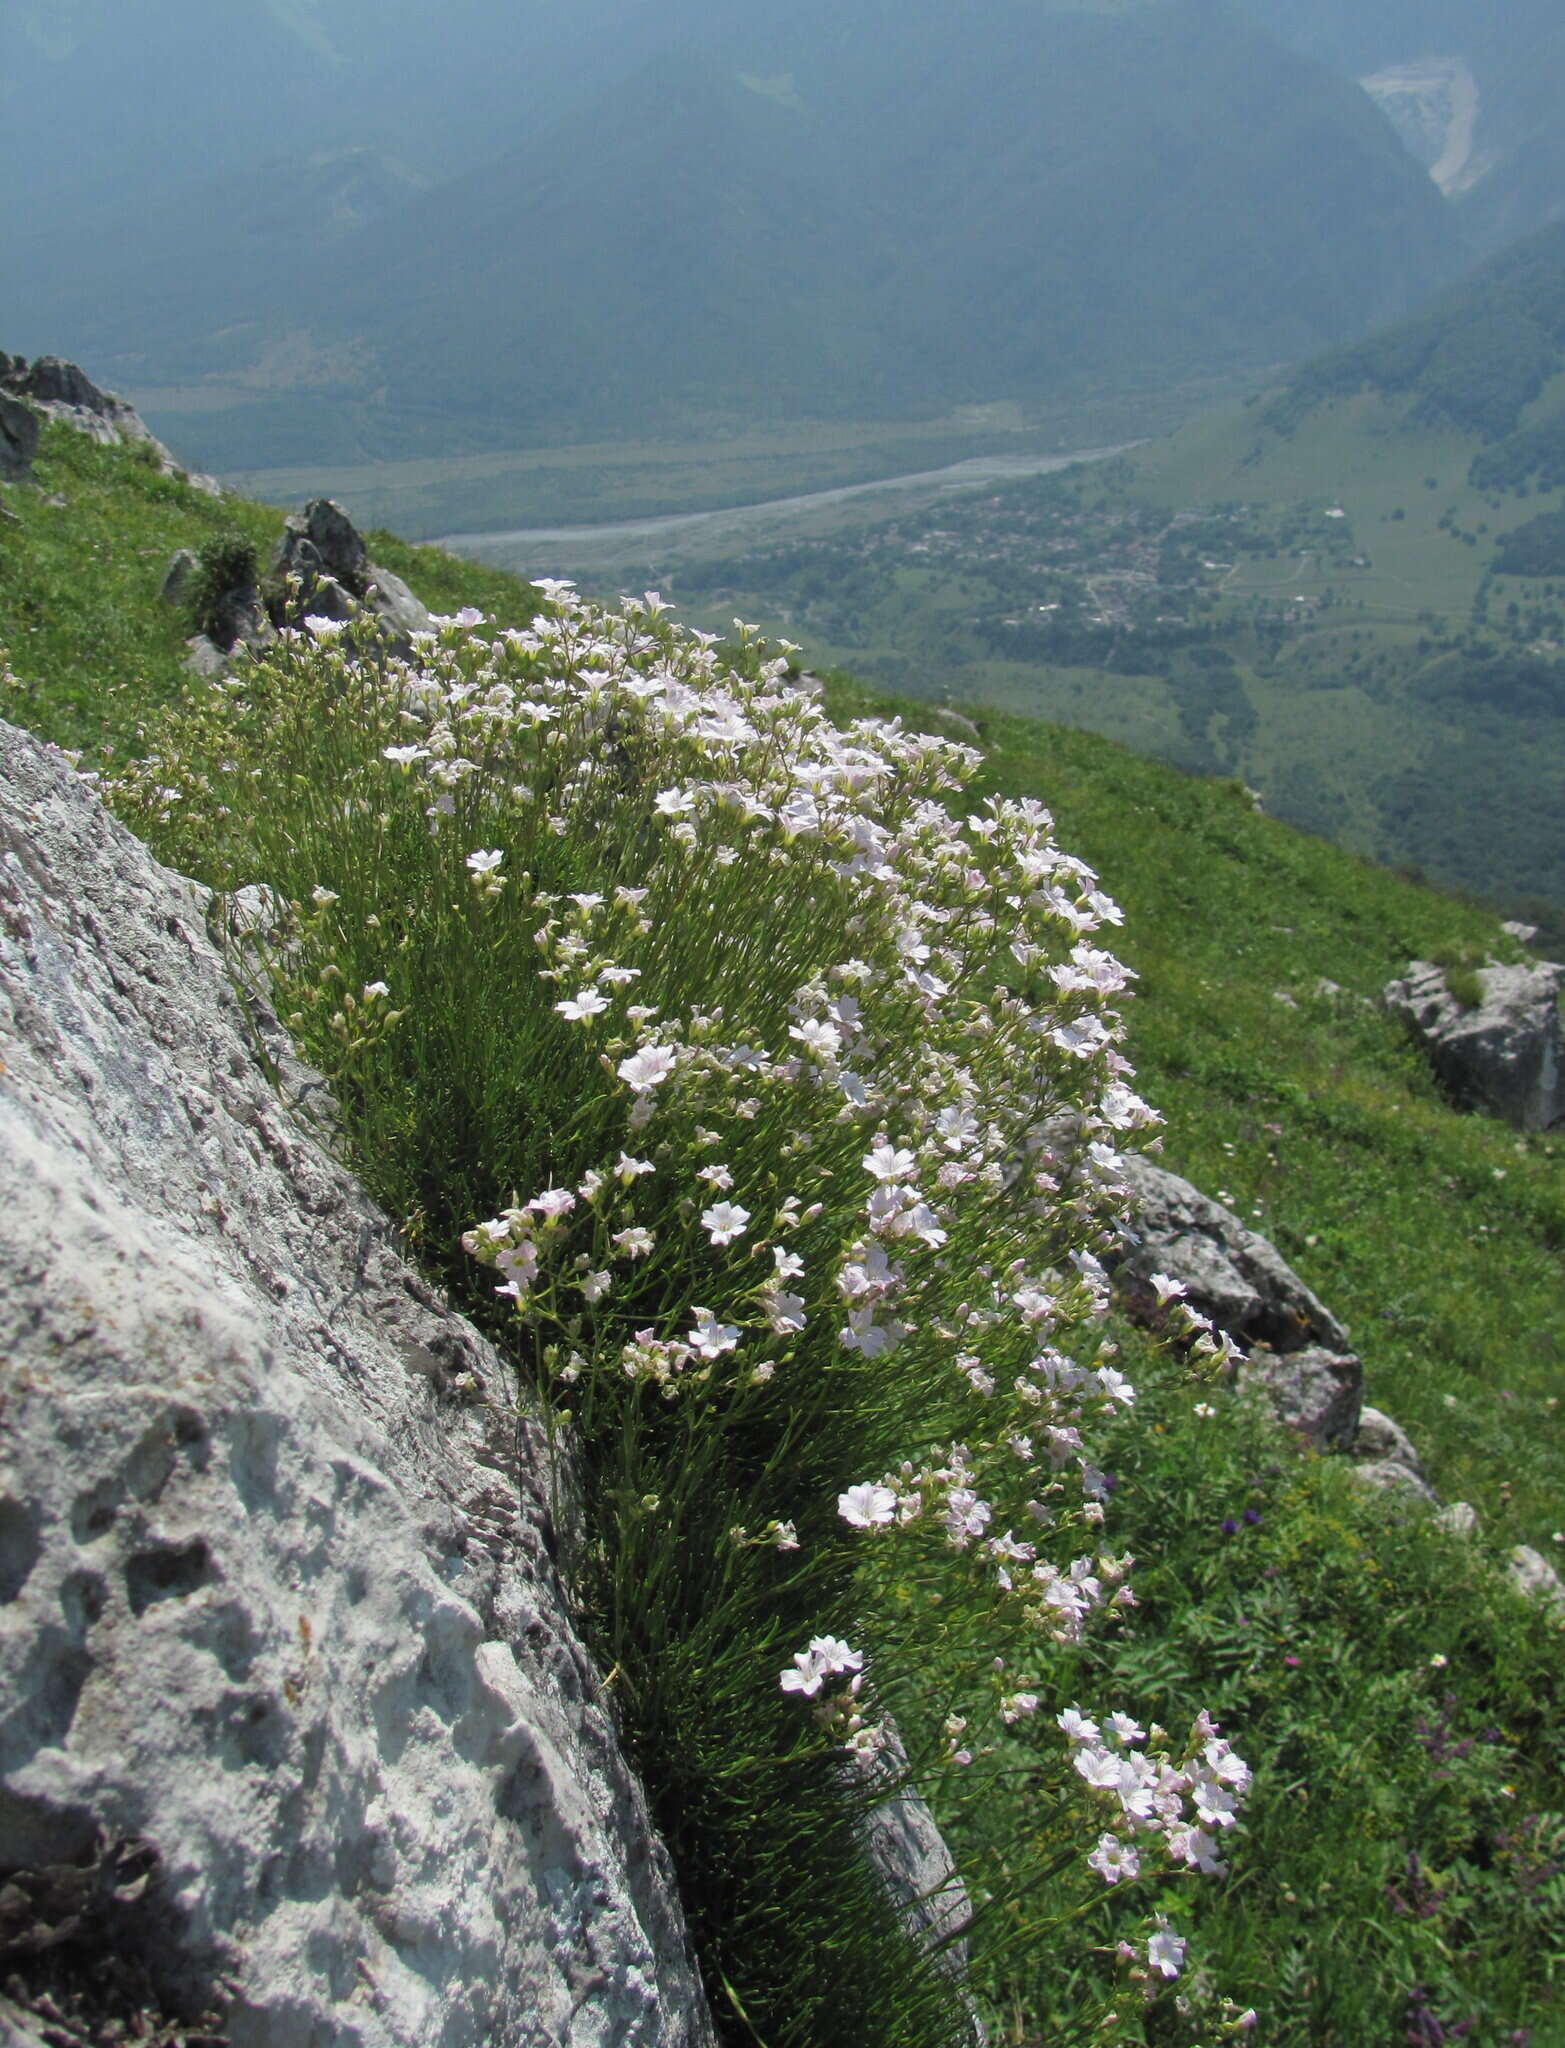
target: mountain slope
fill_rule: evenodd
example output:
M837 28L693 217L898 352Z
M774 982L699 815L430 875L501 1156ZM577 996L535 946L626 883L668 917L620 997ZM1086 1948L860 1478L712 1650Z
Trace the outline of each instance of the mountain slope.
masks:
M1479 0L1380 0L1371 8L1345 0L1242 0L1249 14L1290 46L1330 64L1344 76L1360 78L1452 200L1463 231L1479 251L1493 251L1565 215L1565 141L1557 115L1565 90L1565 31L1553 0L1510 0L1502 7Z
M1493 920L1257 816L1235 786L1190 780L1082 733L980 714L981 790L1044 801L1059 814L1061 842L1095 861L1128 915L1114 946L1139 977L1130 1020L1140 1085L1168 1114L1167 1158L1262 1229L1351 1327L1373 1397L1408 1427L1441 1491L1476 1503L1480 1534L1468 1544L1447 1536L1412 1502L1360 1488L1342 1460L1298 1453L1224 1393L1154 1363L1132 1330L1119 1331L1141 1398L1111 1447L1115 1485L1105 1539L1137 1553L1139 1607L1128 1630L1050 1649L1040 1671L1037 1749L931 1776L973 1873L984 1837L1061 1847L1049 1768L1065 1772L1052 1715L1067 1702L1126 1701L1173 1728L1206 1704L1256 1765L1257 1797L1231 1843L1235 1879L1182 1894L1177 1910L1221 1986L1252 2004L1273 2048L1390 2040L1403 2024L1414 1970L1447 2022L1557 2028L1560 1992L1547 1963L1565 1931L1560 1900L1535 1875L1552 1849L1550 1814L1565 1761L1558 1625L1504 1587L1505 1552L1518 1539L1548 1548L1565 1477L1558 1427L1561 1144L1455 1114L1374 994L1411 952L1460 957L1507 944ZM214 503L134 459L51 427L34 484L14 491L15 523L0 523L3 714L80 744L136 747L173 690L210 717L213 693L181 676L178 625L157 597L169 546L207 540L226 518L264 543L279 522L265 507ZM988 2015L1033 2039L1085 2040L1116 1990L1113 1936L1144 1938L1141 1899L1096 1888L1093 1911L1110 1913L1101 1979L1006 1914L980 1915L973 1981ZM749 1609L739 1629L712 1630L666 1740L638 1757L683 1851L695 1720L710 1726L712 1653L749 1655ZM429 550L407 551L377 535L374 550L443 610L477 603L497 628L531 615L536 594ZM992 1595L977 1579L941 1606L950 1651L910 1673L903 1728L955 1696L956 1663L973 1641L994 1650ZM741 1760L723 1775L724 1799L753 1841L758 1801L755 1692L734 1688ZM688 1593L676 1552L686 1524L665 1513L670 1568L626 1577L653 1624ZM851 1610L866 1625L931 1584L923 1568L871 1577ZM921 713L837 680L828 687L834 715ZM734 1867L684 1861L680 1880L734 1896ZM786 1968L794 1929L769 1891L768 1944ZM1412 1871L1430 1910L1398 1917L1384 1903ZM818 1834L789 1865L826 1901ZM1456 1868L1494 1877L1450 1896L1422 1875ZM672 1198L646 1188L646 1224L680 1228ZM1040 1919L1057 1930L1080 1893L1043 1891ZM776 1640L744 1683L775 1693ZM819 1984L816 1955L799 1945L794 1981ZM820 2048L821 2034L783 2028L768 2040ZM451 1171L449 1126L428 1180ZM887 2048L875 2029L853 2033L854 2048ZM845 1952L840 1915L828 1929L837 1965ZM343 916L344 952L364 928Z
M671 426L702 432L752 418L907 418L966 402L1053 397L1072 382L1137 386L1292 359L1394 317L1456 271L1462 256L1446 207L1356 86L1273 42L1224 0L1136 0L1119 7L993 1L957 20L931 0L725 10L689 0L660 17L661 50L610 76L594 101L323 250L309 235L284 257L258 243L240 281L211 275L205 312L92 275L65 282L50 301L53 343L87 355L118 383L196 381L187 419L157 408L155 422L206 463L229 468L276 464L283 423L272 366L287 340L346 371L324 381L310 427L319 461Z

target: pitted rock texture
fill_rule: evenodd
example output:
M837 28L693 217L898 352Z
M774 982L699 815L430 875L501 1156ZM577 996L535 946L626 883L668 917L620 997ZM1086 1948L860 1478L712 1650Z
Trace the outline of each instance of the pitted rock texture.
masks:
M1140 1157L1126 1154L1119 1163L1119 1175L1132 1192L1136 1237L1116 1265L1115 1278L1131 1309L1150 1312L1155 1299L1149 1278L1158 1271L1184 1283L1190 1303L1246 1348L1257 1345L1282 1353L1313 1347L1346 1353L1348 1333L1291 1269L1267 1239L1248 1229L1230 1209L1200 1193L1192 1184Z
M1278 1420L1301 1436L1315 1450L1323 1454L1350 1450L1358 1436L1363 1387L1363 1370L1357 1356L1312 1347L1281 1354L1256 1349L1238 1369L1239 1387L1262 1390Z
M1540 1131L1565 1122L1565 1052L1559 998L1565 987L1565 965L1545 962L1530 966L1491 965L1476 971L1484 999L1477 1008L1464 1008L1450 990L1442 967L1415 960L1404 979L1390 983L1384 991L1385 1007L1405 1020L1444 1085L1461 1104L1490 1113L1525 1131Z
M667 1865L553 1577L543 1458L496 1355L401 1261L384 1218L277 1099L258 1064L249 1020L207 935L201 896L114 823L64 757L0 726L0 1879L89 1861L95 1841L145 1845L149 1968L166 2011L202 2014L220 1992L232 2048L609 2048L694 2048L713 2039Z

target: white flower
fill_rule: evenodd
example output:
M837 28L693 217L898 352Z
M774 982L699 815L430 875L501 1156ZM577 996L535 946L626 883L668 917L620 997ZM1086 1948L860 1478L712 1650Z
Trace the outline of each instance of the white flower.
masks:
M1126 1844L1110 1833L1100 1835L1097 1847L1087 1858L1088 1865L1095 1870L1111 1885L1122 1878L1135 1879L1140 1873L1139 1855L1133 1845Z
M383 748L383 758L403 766L407 766L418 760L430 758L429 749L416 746Z
M553 1220L568 1214L576 1205L576 1196L569 1191L562 1189L549 1189L532 1199L526 1206L543 1218Z
M691 1346L704 1358L714 1359L738 1346L740 1330L718 1320L710 1309L697 1306L692 1311L695 1323L690 1339Z
M338 893L318 884L311 892L311 900L319 907L328 907L340 900Z
M805 1303L802 1297L779 1289L769 1283L762 1295L770 1327L779 1336L795 1334L803 1330L807 1321Z
M590 1271L580 1283L582 1294L588 1303L595 1303L608 1292L612 1284L612 1276L607 1270L602 1271Z
M815 1019L807 1019L802 1025L790 1027L789 1037L802 1044L808 1053L820 1059L834 1059L841 1046L840 1033L835 1025Z
M855 1486L838 1496L838 1514L855 1528L867 1528L891 1524L896 1519L897 1497L893 1490L883 1485L864 1483Z
M725 1164L713 1164L700 1169L696 1175L697 1179L706 1183L719 1192L726 1192L732 1189L733 1183L732 1173Z
M467 867L478 878L490 874L499 868L504 858L503 850L476 850L467 856Z
M896 1148L887 1143L876 1146L862 1161L864 1168L882 1183L906 1180L916 1169L916 1157L911 1151Z
M672 1048L653 1045L641 1048L638 1052L621 1061L616 1071L619 1077L640 1094L658 1086L674 1072L677 1057Z
M701 1221L714 1245L725 1246L743 1234L750 1220L750 1212L742 1207L731 1202L721 1202L702 1212Z
M862 1668L863 1656L840 1639L827 1636L813 1638L808 1649L794 1655L793 1668L782 1672L780 1679L781 1690L812 1698L818 1695L826 1677L859 1672Z
M581 989L574 998L560 1001L554 1005L555 1010L570 1021L586 1021L610 1008L608 1002L597 990L589 987Z
M634 1259L646 1256L653 1249L654 1241L653 1233L645 1227L633 1226L620 1231L611 1238L611 1243L625 1257Z
M805 1269L802 1258L783 1247L779 1246L774 1248L774 1260L778 1279L795 1278L801 1276Z
M1130 1743L1141 1741L1146 1738L1146 1731L1129 1716L1117 1711L1110 1714L1109 1720L1115 1734L1121 1742Z
M1088 1744L1097 1742L1100 1733L1098 1724L1080 1713L1074 1706L1064 1710L1056 1716L1058 1725L1073 1744Z
M1171 1932L1163 1916L1158 1916L1158 1931L1149 1938L1147 1952L1149 1964L1169 1981L1180 1975L1186 1947L1185 1941Z
M655 1169L654 1162L636 1158L622 1151L619 1156L615 1171L625 1181L653 1173Z

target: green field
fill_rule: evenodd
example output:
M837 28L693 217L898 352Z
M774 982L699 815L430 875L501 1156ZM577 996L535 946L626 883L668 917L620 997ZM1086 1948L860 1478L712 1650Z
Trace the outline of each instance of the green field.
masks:
M1258 375L1187 378L1169 387L1075 379L1049 401L973 403L929 419L801 422L772 428L715 424L703 435L677 440L615 440L506 448L501 431L496 449L461 455L224 470L224 481L249 497L285 504L321 493L337 497L361 523L389 526L412 537L617 521L754 504L939 468L984 455L1048 453L1128 441L1157 432L1260 381ZM200 444L203 426L222 410L222 391L197 386L135 393L152 426L175 448Z
M651 579L703 622L721 630L737 612L799 642L809 663L840 666L934 701L965 700L1094 729L1191 770L1242 776L1280 816L1354 849L1547 918L1565 903L1565 576L1500 576L1495 555L1510 534L1565 503L1561 489L1482 490L1470 478L1479 439L1421 422L1405 403L1367 395L1327 403L1293 431L1279 431L1260 400L1198 422L1132 456L1060 476L963 493L888 520L839 516L834 532L756 543L710 560L689 544L587 579L605 592ZM1537 402L1545 414L1559 395L1551 383Z

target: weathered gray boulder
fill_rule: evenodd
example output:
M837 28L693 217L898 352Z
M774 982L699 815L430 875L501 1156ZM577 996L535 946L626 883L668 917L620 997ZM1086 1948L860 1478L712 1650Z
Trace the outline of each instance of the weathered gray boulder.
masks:
M1363 1385L1362 1365L1355 1355L1313 1347L1276 1354L1258 1347L1237 1370L1240 1390L1257 1388L1264 1392L1278 1420L1297 1433L1321 1454L1352 1449L1358 1434Z
M1465 1540L1471 1540L1479 1534L1480 1519L1475 1508L1467 1501L1455 1501L1441 1508L1435 1518L1436 1522L1449 1533Z
M1351 1446L1354 1476L1364 1484L1414 1493L1434 1505L1439 1497L1429 1484L1420 1455L1405 1431L1393 1419L1374 1407L1364 1406L1360 1413L1357 1434Z
M391 638L406 651L413 634L430 629L432 617L403 580L370 559L367 546L343 508L330 499L316 499L288 519L272 559L268 583L274 593L273 616L276 624L298 625L307 615L342 620L366 611L381 621Z
M555 1581L544 1452L495 1353L398 1256L386 1220L276 1097L256 1052L272 1031L231 992L196 889L160 867L106 813L63 757L0 725L0 1903L51 1928L55 1886L95 1886L106 1860L118 1874L69 1955L72 1996L98 2001L101 2041L129 1998L192 2027L215 2005L232 2048L696 2047L713 2039L664 1855ZM48 1952L20 1961L11 1949L0 2040L68 2040L38 2019Z
M1561 1622L1565 1624L1565 1582L1552 1564L1536 1550L1526 1545L1516 1545L1511 1552L1507 1571L1511 1582L1525 1597L1548 1608Z
M1118 1171L1133 1196L1135 1241L1128 1243L1115 1264L1115 1280L1132 1313L1152 1314L1156 1298L1150 1276L1160 1272L1185 1284L1189 1302L1247 1349L1259 1345L1280 1353L1315 1347L1346 1353L1348 1334L1264 1237L1248 1229L1230 1209L1200 1193L1192 1184L1140 1157L1126 1154Z
M0 478L19 479L28 475L40 439L41 425L38 414L19 399L0 391Z
M75 364L53 356L41 356L29 364L17 357L0 376L0 383L17 396L28 401L44 417L60 420L106 446L127 443L150 443L168 467L173 468L173 457L152 435L133 407L116 395L102 390Z
M99 388L78 365L54 356L42 356L32 361L0 352L0 389L24 400L42 417L63 422L103 445L142 444L153 450L160 468L169 475L180 469L174 456L150 431L133 406L116 395ZM185 481L211 495L221 495L221 487L211 477L188 474Z
M1484 999L1476 1008L1464 1008L1447 986L1445 970L1429 962L1414 961L1403 979L1388 984L1383 999L1388 1010L1404 1018L1446 1088L1463 1105L1488 1112L1524 1131L1539 1131L1565 1121L1565 1063L1558 998L1565 982L1565 966L1546 962L1530 966L1491 965L1476 971Z

